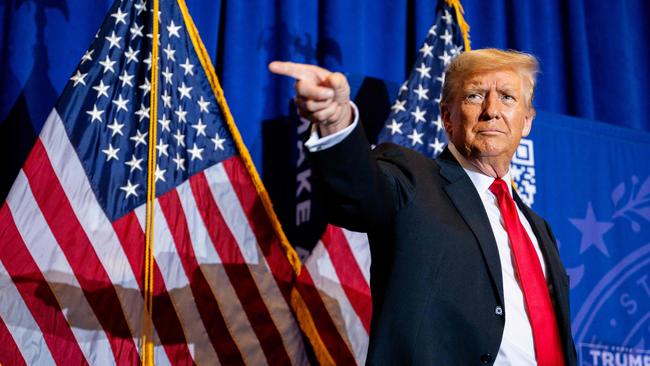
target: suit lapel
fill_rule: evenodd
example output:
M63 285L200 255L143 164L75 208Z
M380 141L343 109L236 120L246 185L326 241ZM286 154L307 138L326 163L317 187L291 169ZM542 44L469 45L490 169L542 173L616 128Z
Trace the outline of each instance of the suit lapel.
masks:
M493 286L498 294L502 304L504 300L503 289L502 275L499 256L496 242L487 214L480 198L474 186L469 177L447 148L438 158L438 163L440 166L440 174L450 182L444 188L454 205L474 234L480 246L485 261L489 270L491 277Z

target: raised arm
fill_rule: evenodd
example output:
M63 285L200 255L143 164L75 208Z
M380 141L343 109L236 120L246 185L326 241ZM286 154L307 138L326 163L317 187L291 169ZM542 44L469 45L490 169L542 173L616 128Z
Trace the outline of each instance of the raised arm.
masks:
M410 175L399 161L391 160L400 152L397 146L383 146L372 152L361 127L357 125L344 139L333 146L310 154L313 170L317 185L327 207L330 222L357 231L371 231L388 224L396 211L412 197L412 185L409 179ZM340 131L351 125L355 118L350 102L350 87L344 75L340 73L333 73L317 66L285 62L272 62L269 66L270 71L296 79L295 89L299 114L314 123L321 138L325 137Z

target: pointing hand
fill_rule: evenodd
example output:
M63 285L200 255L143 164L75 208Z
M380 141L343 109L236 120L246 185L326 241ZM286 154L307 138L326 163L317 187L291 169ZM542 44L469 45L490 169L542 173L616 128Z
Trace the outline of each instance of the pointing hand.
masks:
M323 68L313 65L274 61L269 64L269 70L274 73L291 77L295 79L296 101L300 115L318 126L321 137L327 136L343 129L352 123L353 115L350 103L350 87L344 75L337 72L333 73Z

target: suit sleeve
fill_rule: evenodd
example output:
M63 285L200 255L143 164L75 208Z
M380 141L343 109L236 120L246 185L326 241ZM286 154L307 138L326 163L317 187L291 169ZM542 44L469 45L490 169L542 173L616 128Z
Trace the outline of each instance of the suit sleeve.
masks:
M404 162L405 157L401 147L393 144L383 144L372 151L359 123L346 138L332 147L310 154L318 191L327 209L329 221L337 225L356 231L370 232L389 224L398 210L409 202L414 194L413 179Z

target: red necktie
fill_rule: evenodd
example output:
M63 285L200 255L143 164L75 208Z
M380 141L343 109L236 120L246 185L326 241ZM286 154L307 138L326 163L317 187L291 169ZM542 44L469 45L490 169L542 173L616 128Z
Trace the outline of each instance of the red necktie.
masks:
M516 205L509 192L506 182L501 179L495 179L489 189L496 196L500 211L503 217L505 228L509 238L514 260L516 272L518 276L532 330L536 357L539 366L564 366L564 360L555 313L539 259L532 242L526 232L518 216Z

